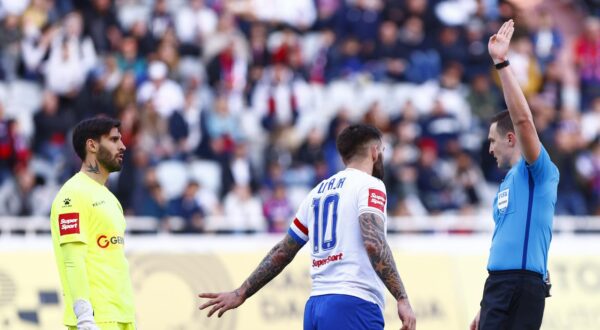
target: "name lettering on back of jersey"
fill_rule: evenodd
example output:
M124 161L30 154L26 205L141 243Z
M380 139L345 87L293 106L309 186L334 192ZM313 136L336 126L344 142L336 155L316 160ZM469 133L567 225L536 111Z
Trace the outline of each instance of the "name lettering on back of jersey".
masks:
M318 268L331 262L342 260L343 256L343 253L338 253L340 254L332 255L328 256L327 258L319 259L313 259L312 266Z
M79 213L67 213L63 214L59 214L58 220L59 222L59 227L60 235L78 234L80 233L79 222Z
M505 189L505 190L499 192L498 195L497 202L497 206L498 210L502 210L503 211L508 207L509 199L509 189Z
M328 181L323 181L320 185L318 191L319 194L324 192L327 190L334 190L342 188L344 183L347 177L343 177L336 181L336 178L332 178Z
M387 200L386 195L385 193L380 190L371 188L369 191L368 202L368 206L371 207L376 208L383 212L384 212L386 200Z

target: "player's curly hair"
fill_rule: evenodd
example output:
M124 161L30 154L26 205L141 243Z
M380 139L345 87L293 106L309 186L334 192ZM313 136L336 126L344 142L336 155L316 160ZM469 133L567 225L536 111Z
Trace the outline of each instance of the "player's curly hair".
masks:
M93 118L85 119L78 123L73 130L72 141L74 150L82 161L85 161L86 155L86 141L89 139L99 141L101 136L109 134L112 128L116 127L120 127L121 124L119 120L103 116L99 116Z
M380 141L382 137L381 132L376 128L372 126L364 124L353 124L344 129L337 138L336 142L336 146L341 156L344 163L347 163L353 159L356 155L365 156L366 148L371 141Z

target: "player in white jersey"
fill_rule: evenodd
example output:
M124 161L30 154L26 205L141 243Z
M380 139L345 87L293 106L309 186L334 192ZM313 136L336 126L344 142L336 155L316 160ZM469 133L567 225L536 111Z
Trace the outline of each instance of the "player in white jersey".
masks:
M304 329L383 329L384 287L388 289L397 301L398 314L403 324L402 329L415 329L416 321L405 290L399 275L390 249L386 241L386 189L381 179L383 175L382 147L381 134L377 129L367 125L351 125L338 136L336 144L346 168L318 184L303 201L284 239L273 248L249 277L239 288L231 292L219 293L202 293L198 297L211 299L199 308L204 309L213 305L208 317L218 311L219 317L228 310L236 308L281 272L305 243L310 242L311 254L311 276L313 281L311 296L306 305L304 316Z

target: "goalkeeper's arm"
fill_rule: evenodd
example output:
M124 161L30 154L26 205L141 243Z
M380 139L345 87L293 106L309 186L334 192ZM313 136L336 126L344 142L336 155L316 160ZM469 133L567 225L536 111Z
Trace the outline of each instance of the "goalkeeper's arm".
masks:
M61 244L61 249L64 259L65 272L68 288L71 294L73 310L77 318L77 329L94 330L98 329L94 321L93 309L90 300L89 285L86 267L86 253L87 247L84 243L76 242L72 243Z

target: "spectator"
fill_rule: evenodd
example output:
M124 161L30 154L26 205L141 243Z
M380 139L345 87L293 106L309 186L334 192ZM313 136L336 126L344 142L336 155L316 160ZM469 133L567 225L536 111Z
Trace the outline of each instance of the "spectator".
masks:
M205 0L190 0L188 5L182 8L178 11L177 18L175 23L178 39L181 43L180 50L181 55L196 56L200 55L200 46L210 36L216 31L218 20L216 13L206 5Z
M423 20L415 15L406 19L400 31L400 42L407 47L409 64L406 74L407 80L414 83L422 83L428 80L436 78L440 74L441 64L440 54L435 50L433 41L427 36Z
M97 50L99 54L105 54L116 48L122 36L121 29L117 16L115 8L112 4L112 0L93 0L91 6L87 6L83 13L83 17L85 21L85 34L90 36L93 41L95 49Z
M65 16L62 31L54 37L51 44L49 57L46 66L46 72L45 76L47 88L51 91L57 94L71 99L74 98L83 86L88 74L97 63L96 52L92 41L89 37L85 37L82 33L83 24L81 15L75 12Z
M138 49L138 45L135 39L131 37L125 37L121 42L121 50L117 58L117 62L119 69L123 72L131 71L135 77L135 81L138 82L142 81L145 77L147 68L145 60L139 56Z
M585 143L590 143L600 137L600 97L598 97L593 100L591 110L583 114L581 118L581 134L583 139Z
M578 113L574 110L563 110L560 115L561 117L553 136L554 142L551 155L554 162L560 170L561 179L558 185L558 195L556 205L556 214L563 215L583 215L587 212L585 199L582 193L583 188L581 179L578 175L576 167L576 156L583 146L579 133L580 129L578 118Z
M450 186L449 169L445 165L438 157L438 147L434 140L423 140L420 144L421 153L417 167L417 187L419 191L419 198L430 214L437 214L458 208L455 198Z
M167 33L167 31L174 28L174 21L171 15L168 11L167 4L167 0L156 0L153 7L148 24L150 32L154 39L159 40Z
M212 150L218 158L232 153L235 147L235 144L243 137L240 128L239 118L230 112L227 98L224 94L217 97L214 103L214 110L207 112L206 123L206 129L211 141Z
M40 178L36 178L35 174L25 167L17 169L13 178L4 182L0 188L0 215L24 216L41 215L45 215L49 214L52 199L51 194L45 193L43 185Z
M223 163L221 168L222 178L222 191L221 196L225 196L233 187L240 186L248 186L253 194L257 189L257 179L255 173L255 167L251 162L247 144L241 141L234 146L233 154L230 160Z
M472 79L468 94L466 99L474 116L479 119L482 124L486 125L498 110L499 100L497 93L491 89L490 81L487 75L480 74L482 75L477 75Z
M462 151L455 156L456 166L456 185L455 187L457 195L460 196L458 202L462 214L473 214L481 204L482 198L480 186L483 181L483 176L479 168L474 163L470 155L466 151Z
M184 96L181 87L174 81L167 78L168 68L165 63L157 61L151 63L148 69L148 73L150 80L141 85L138 91L137 98L138 102L143 103L151 103L159 115L163 118L168 118L174 111L182 109L184 106Z
M323 150L324 136L322 131L315 127L309 131L308 135L303 143L300 147L295 154L295 163L302 165L309 166L313 166L319 162L324 160L325 155Z
M600 138L597 138L589 144L588 150L579 156L576 162L577 171L584 181L584 188L587 194L587 203L589 210L589 214L600 216Z
M77 96L74 105L76 117L80 120L84 118L93 117L99 115L116 116L117 112L114 106L113 99L113 94L108 85L110 83L111 75L109 72L103 72L99 69L98 71L93 73Z
M449 63L456 62L464 65L467 60L467 50L465 46L464 41L462 38L460 29L456 27L443 27L440 32L438 38L438 51L441 56L442 67L446 67Z
M18 123L13 119L9 119L5 118L3 105L0 102L0 184L7 178L11 176L16 168L21 168L27 165L30 155L25 139L19 132Z
M203 210L196 200L196 195L199 189L199 184L191 180L187 185L182 195L172 200L168 204L168 212L169 216L179 217L184 220L184 225L182 229L176 231L183 233L200 233L204 231L205 225L205 219L204 221L205 214Z
M4 80L11 81L16 79L18 59L20 54L19 40L21 39L21 32L19 28L19 17L9 15L0 22L0 80Z
M42 72L42 66L44 59L48 54L51 43L55 36L58 32L59 28L51 26L45 29L38 29L35 24L24 21L23 26L23 34L21 44L21 52L23 64L23 77L32 80L41 80Z
M395 23L391 21L386 21L381 24L379 32L379 38L376 44L374 54L374 58L380 61L380 67L376 68L375 76L382 80L401 81L405 79L404 75L407 65L407 54L405 49L399 44L397 27Z
M564 71L557 60L546 64L541 86L540 90L535 92L538 92L538 97L546 103L556 109L559 109L563 107L563 92L564 88L563 77Z
M467 55L465 69L465 75L469 78L482 74L489 75L489 72L491 65L487 51L487 37L485 33L485 26L480 20L474 19L466 25L466 45Z
M166 220L167 214L167 202L162 189L156 177L156 173L153 168L145 173L144 186L135 198L133 206L135 210L136 215L152 217L159 220L163 229L168 229L168 224Z
M596 17L588 17L584 24L584 31L575 42L575 49L574 60L579 73L581 94L581 105L583 110L586 111L590 105L592 100L600 95L600 55L599 51L600 47L600 19Z
M249 186L236 186L225 196L224 203L224 212L225 218L223 219L224 223L218 227L235 232L254 232L263 231L266 227L265 221L260 200L251 194L251 190Z
M510 55L511 61L511 66L522 89L526 97L529 97L539 90L542 82L540 67L533 52L533 46L529 38L522 37L515 40L512 52ZM498 81L497 74L494 78Z
M435 148L435 158L439 155L443 157L446 157L457 152L459 147L458 139L461 131L461 126L456 116L446 111L443 104L438 99L434 104L433 108L430 114L424 117L421 123L421 130L422 128L421 138L430 139L434 142ZM429 163L429 158L427 158L427 163Z
M284 128L293 126L298 120L300 115L305 111L309 101L308 87L305 81L294 77L288 67L282 64L277 63L268 71L264 80L260 82L256 89L252 98L253 102L253 111L262 118L262 124L266 131L272 131L278 128Z
M531 36L534 48L534 52L542 72L545 71L547 64L556 60L562 47L562 35L555 25L552 16L548 11L542 10L539 14L539 25L536 31Z
M268 225L268 231L272 233L281 233L287 230L290 221L294 215L294 211L287 197L286 186L281 184L276 186L270 197L264 202L263 207L264 212Z
M346 25L344 29L345 35L356 37L361 44L362 56L370 56L375 48L374 40L376 40L381 20L381 16L382 4L381 0L366 1L362 0L349 4L346 10L345 17Z
M136 104L136 85L135 80L136 78L134 72L128 71L123 74L122 78L117 87L114 93L114 98L113 103L118 112L119 112L131 104Z
M76 117L70 112L59 108L59 102L57 96L50 91L45 91L43 96L42 109L35 114L33 119L35 131L33 146L33 151L53 163L59 162L64 157L67 135L68 131L76 124Z

